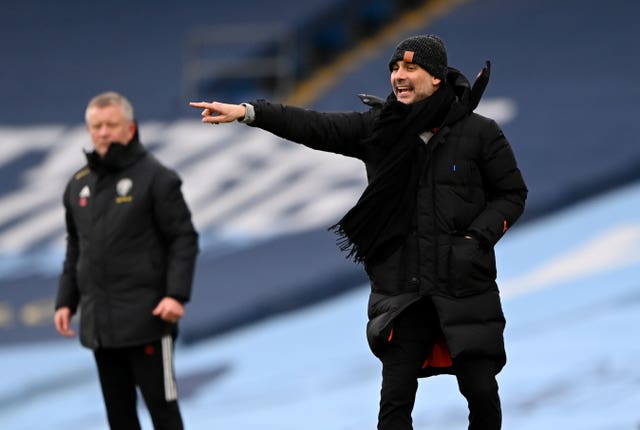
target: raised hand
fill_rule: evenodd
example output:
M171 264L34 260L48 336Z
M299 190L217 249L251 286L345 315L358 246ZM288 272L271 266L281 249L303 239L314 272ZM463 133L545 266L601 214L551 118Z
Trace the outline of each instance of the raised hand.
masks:
M191 107L203 109L202 114L202 122L215 124L232 122L245 117L246 109L245 105L235 104L229 104L217 102L190 102L189 104Z

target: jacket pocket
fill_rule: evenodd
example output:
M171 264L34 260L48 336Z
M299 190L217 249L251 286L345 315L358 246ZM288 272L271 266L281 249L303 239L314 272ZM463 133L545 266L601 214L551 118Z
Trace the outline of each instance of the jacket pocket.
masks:
M495 254L493 248L487 249L482 249L479 245L476 239L459 236L453 236L449 257L449 282L448 282L450 293L456 297L464 297L481 293L492 288L496 288L495 280L496 276L496 271Z

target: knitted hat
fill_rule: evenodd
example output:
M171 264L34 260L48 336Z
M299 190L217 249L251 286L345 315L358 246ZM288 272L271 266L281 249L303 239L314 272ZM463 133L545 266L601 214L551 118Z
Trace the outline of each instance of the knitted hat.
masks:
M390 70L397 61L402 60L408 63L414 63L419 65L435 77L445 81L448 69L446 50L444 44L440 38L434 35L419 35L407 38L398 44L390 60L389 65Z

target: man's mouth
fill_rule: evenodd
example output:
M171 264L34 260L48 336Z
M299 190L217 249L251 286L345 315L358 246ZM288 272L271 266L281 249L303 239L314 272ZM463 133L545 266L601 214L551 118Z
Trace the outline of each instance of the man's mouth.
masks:
M396 95L403 95L408 93L412 91L412 88L407 86L397 86L396 89Z

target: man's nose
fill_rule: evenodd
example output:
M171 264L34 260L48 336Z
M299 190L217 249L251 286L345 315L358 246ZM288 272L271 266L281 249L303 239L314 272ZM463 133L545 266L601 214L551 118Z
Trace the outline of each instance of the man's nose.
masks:
M401 80L406 78L406 74L404 69L403 68L399 68L396 70L396 74L395 76L396 80Z

